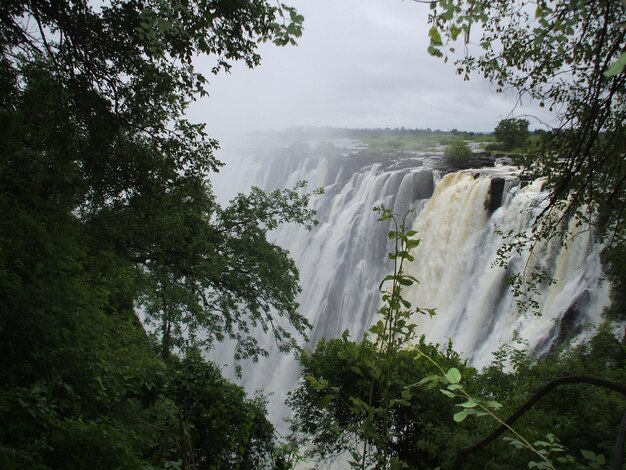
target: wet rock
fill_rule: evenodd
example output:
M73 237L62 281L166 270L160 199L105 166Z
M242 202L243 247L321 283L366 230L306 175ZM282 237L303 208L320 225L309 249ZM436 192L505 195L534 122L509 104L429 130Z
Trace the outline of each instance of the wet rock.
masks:
M492 213L499 208L502 204L504 188L505 188L505 179L501 177L492 177L490 185L490 197L489 201L488 208L489 213Z
M420 199L427 199L431 197L434 191L434 183L432 171L426 170L421 170L421 171L414 173L413 188L413 192L412 197L414 201Z

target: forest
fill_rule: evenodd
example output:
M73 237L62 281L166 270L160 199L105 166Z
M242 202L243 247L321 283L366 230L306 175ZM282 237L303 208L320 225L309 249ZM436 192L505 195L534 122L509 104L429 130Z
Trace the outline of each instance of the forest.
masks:
M86 468L285 469L316 458L344 458L355 468L491 469L530 468L622 468L626 427L626 348L621 330L626 320L625 167L626 6L619 0L565 2L488 0L423 2L430 6L429 54L447 59L457 42L479 34L479 51L468 47L454 66L462 76L477 70L500 88L510 87L560 111L558 128L534 134L521 146L507 138L506 124L524 128L523 121L506 122L492 137L456 131L352 130L351 134L376 149L411 150L468 139L488 141L497 151L524 152L525 171L530 177L549 176L550 204L522 245L541 239L564 237L562 221L576 216L596 230L613 296L602 327L584 344L557 349L539 360L523 349L501 348L491 366L476 371L449 345L430 345L410 321L411 315L437 313L408 303L402 289L418 281L403 271L420 240L386 207L375 208L392 244L392 269L381 285L380 319L364 338L326 338L309 351L299 348L311 325L298 309L299 274L288 252L270 241L268 234L280 224L295 223L313 231L317 223L309 202L317 194L303 181L288 189L266 192L256 188L220 206L208 178L223 165L214 155L219 146L206 127L186 118L190 104L208 94L210 74L227 73L235 62L258 67L260 42L292 47L303 34L304 17L288 5L260 0L153 1L5 0L0 7L0 467L8 469ZM283 353L298 355L303 377L285 405L293 409L292 434L280 436L267 417L265 396L247 396L205 354L225 339L237 345L234 360L254 360L268 354L252 333L259 329L272 336ZM499 428L506 432L475 451L470 448ZM527 405L535 394L548 384L554 388L535 404ZM208 72L195 65L199 55L214 61ZM512 288L520 289L521 276L512 278ZM525 407L523 417L507 419ZM539 272L533 282L547 282Z

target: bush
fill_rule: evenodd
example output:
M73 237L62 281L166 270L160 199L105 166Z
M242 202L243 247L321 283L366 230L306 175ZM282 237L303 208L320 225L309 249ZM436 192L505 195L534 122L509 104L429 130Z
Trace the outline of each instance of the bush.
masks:
M385 362L384 354L377 350L375 344L366 339L357 343L344 338L320 341L312 353L303 352L300 358L303 378L297 389L290 394L289 404L295 412L291 427L300 436L310 439L309 457L330 460L353 446L355 441L364 439L362 427L363 415L355 411L355 403L369 403L379 411L371 421L372 431L385 434L384 428L395 436L388 442L386 451L390 459L396 458L413 469L431 469L452 460L457 449L472 443L472 436L464 431L465 427L457 425L451 417L457 410L455 403L440 392L438 388L415 387L422 378L438 373L435 367L419 355L415 349L406 349L395 358L387 390L384 376L377 376L367 364L381 365ZM468 377L473 377L475 371L466 367L459 355L449 348L443 353L439 351L438 346L425 343L423 337L418 344L420 349L426 352L445 368L456 367ZM394 398L389 409L385 408L386 393ZM323 387L326 382L338 391L333 397L332 389ZM403 390L407 398L400 400Z
M472 157L472 152L467 143L463 141L457 141L446 147L444 151L444 156L447 162L452 164L465 163L469 162Z

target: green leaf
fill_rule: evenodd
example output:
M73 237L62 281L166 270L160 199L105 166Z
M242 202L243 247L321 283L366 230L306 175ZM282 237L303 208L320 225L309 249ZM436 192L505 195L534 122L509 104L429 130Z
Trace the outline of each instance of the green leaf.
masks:
M411 255L410 255L408 251L400 251L397 253L397 257L411 261L415 260L413 259L415 258ZM404 277L406 277L405 275Z
M450 28L450 34L451 38L453 41L457 39L459 35L462 31L460 27L459 29L456 25L452 25Z
M504 440L510 442L508 443L518 449L522 449L525 447L523 443L517 439L512 438L508 437L505 437Z
M103 391L105 391L107 390L103 384L101 377L97 376L95 379L100 386Z
M489 407L495 410L502 408L502 404L498 403L500 402L495 401L491 400L493 401L487 401L486 404Z
M310 387L314 390L321 390L326 389L328 385L324 379L318 381L315 377L311 376L306 376L305 379L309 384Z
M454 421L458 423L458 422L462 422L468 415L468 410L462 410L462 411L455 413L453 417Z
M349 342L348 342L344 344L350 356L353 360L357 360L359 356L359 351L358 347L355 343Z
M454 393L449 391L445 389L440 389L440 392L445 395L451 398L455 398L457 396Z
M420 243L420 240L418 239L416 240L408 240L406 243L406 248L409 250L418 247Z
M431 318L435 316L436 314L436 309L423 309L424 312L428 313L428 314Z
M443 55L441 51L435 47L431 45L429 47L428 45L427 51L431 56L438 57L442 57Z
M351 397L350 399L353 404L355 409L358 410L357 413L361 413L371 409L371 407L366 403L364 401L357 397Z
M381 336L384 332L384 323L380 320L368 330L370 333Z
M325 395L319 402L319 407L323 409L327 408L331 401L333 400L334 396L335 395Z
M432 45L438 46L443 44L442 42L441 35L437 29L435 26L431 27L428 34L430 38L430 41Z
M584 458L591 461L595 461L596 459L596 454L593 452L588 450L582 449L580 449L580 451Z
M423 378L418 382L414 385L419 386L420 386L424 385L428 383L438 382L439 380L439 376L432 375L434 376L428 376Z
M478 404L478 403L471 399L470 399L465 402L460 404L455 405L457 406L465 408L473 408L479 405Z
M454 384L458 383L460 382L462 377L460 371L456 368L450 368L447 372L445 376L449 383Z

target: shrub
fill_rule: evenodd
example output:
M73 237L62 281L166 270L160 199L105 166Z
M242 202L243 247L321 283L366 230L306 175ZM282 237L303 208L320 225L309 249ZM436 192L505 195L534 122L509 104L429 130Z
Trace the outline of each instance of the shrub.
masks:
M472 157L472 152L467 143L463 141L457 141L446 147L444 151L444 156L447 162L452 164L465 163L469 162Z

